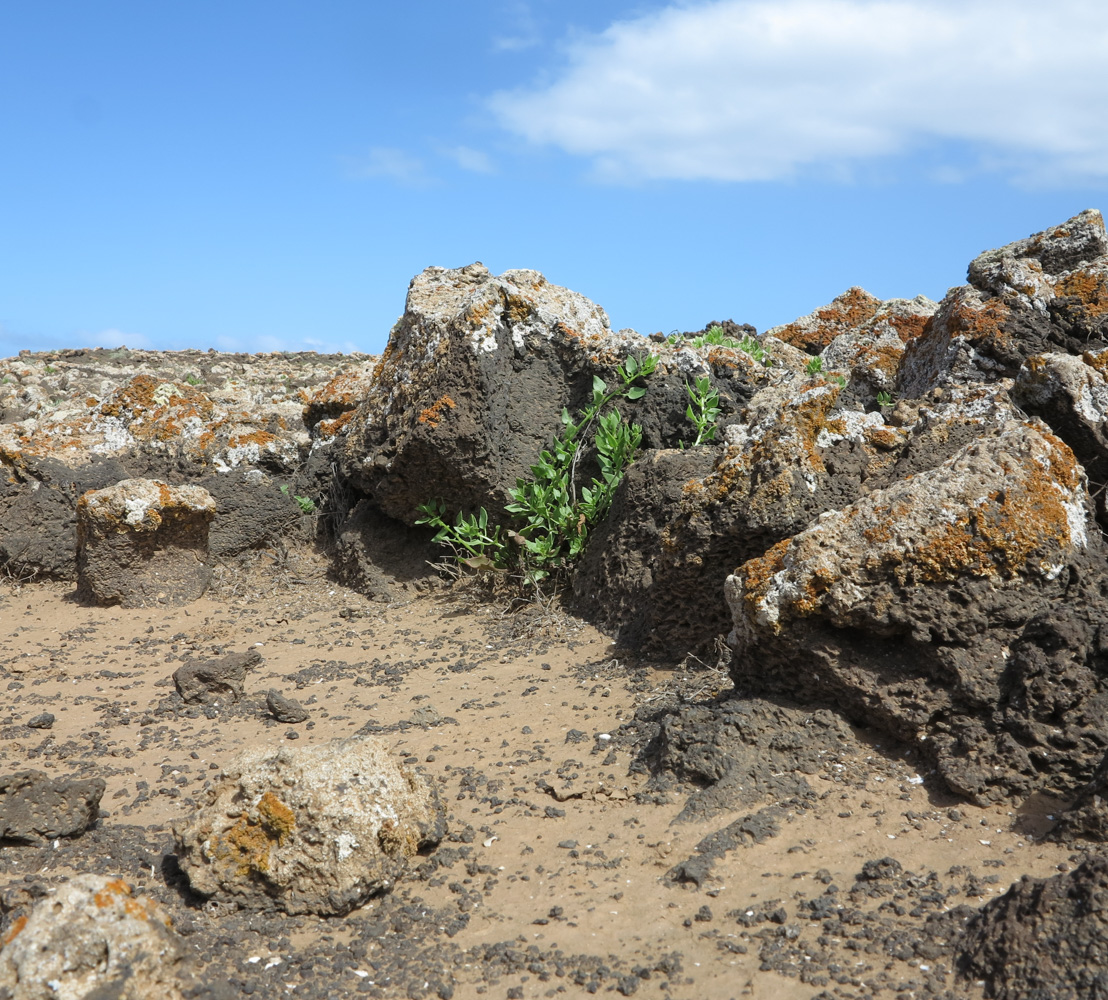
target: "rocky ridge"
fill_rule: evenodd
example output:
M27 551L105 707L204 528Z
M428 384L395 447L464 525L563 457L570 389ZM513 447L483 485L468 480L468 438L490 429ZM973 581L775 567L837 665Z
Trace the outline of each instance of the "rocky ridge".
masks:
M1078 845L1100 842L1108 825L1103 785L1108 747L1108 592L1105 487L1108 471L1108 238L1100 212L1087 211L1058 226L975 258L963 285L936 303L923 298L879 301L856 287L811 315L742 341L704 331L672 338L611 331L603 309L535 272L430 268L412 280L405 312L380 359L77 350L0 362L0 564L11 577L75 579L79 554L76 512L81 496L139 477L205 488L215 503L210 551L229 558L284 537L322 546L338 579L383 600L437 585L429 531L416 526L419 505L436 500L453 515L485 509L491 523L509 525L508 493L572 414L632 356L659 359L641 398L619 402L621 414L642 426L642 450L569 579L572 609L612 631L623 653L671 666L696 661L728 678L694 708L676 704L617 733L664 787L669 778L698 785L699 816L762 802L766 808L704 842L702 856L716 858L809 808L804 784L766 781L747 708L778 699L913 748L935 786L985 809L1049 797L1063 803L1054 836ZM1005 906L1062 917L1094 954L1103 936L1096 907L1055 903L1068 889L1023 887L963 930L936 917L933 938L962 969L983 977L1014 931ZM719 399L716 439L693 449L685 409L696 378L706 378ZM997 996L1033 996L1070 974L1038 970L989 981ZM330 912L346 912L365 887L334 892ZM265 815L246 812L247 825L282 837ZM182 858L204 840L181 835ZM784 735L765 749L800 746ZM712 864L689 863L681 871L706 873ZM235 879L200 886L209 896Z

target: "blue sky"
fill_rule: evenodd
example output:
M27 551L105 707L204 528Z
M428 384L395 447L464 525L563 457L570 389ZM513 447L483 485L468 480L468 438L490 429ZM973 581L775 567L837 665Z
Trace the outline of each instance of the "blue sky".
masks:
M471 3L235 0L181 3L0 0L0 353L86 345L239 350L380 350L403 305L408 280L427 265L460 266L480 259L495 272L529 266L601 303L617 327L670 331L729 317L764 328L808 312L855 283L882 297L941 294L962 281L970 257L1108 201L1108 4L1059 0L1047 5L1022 0L716 0L694 3L510 0Z

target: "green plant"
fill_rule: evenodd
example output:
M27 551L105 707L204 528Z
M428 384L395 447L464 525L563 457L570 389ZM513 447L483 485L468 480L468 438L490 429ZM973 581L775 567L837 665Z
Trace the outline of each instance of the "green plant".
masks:
M893 405L894 401L894 395L887 391L881 391L877 393L876 400L879 406L883 407Z
M315 513L316 505L312 498L305 496L294 495L293 499L295 500L302 513L307 514Z
M44 368L44 372L48 374L55 374L58 370L50 364L46 364Z
M288 496L289 494L289 486L286 484L282 484L279 486L279 490L283 495Z
M822 373L823 369L822 357L816 356L809 359L805 366L805 370L810 377Z
M838 385L844 389L848 381L845 376L838 374L832 374L828 376L828 380Z
M194 386L200 385L202 383L202 379L191 373L186 376L185 380L189 385Z
M720 399L718 391L712 388L709 376L697 376L694 384L685 383L690 402L685 415L693 424L698 432L692 446L696 447L714 439L717 429L715 425L720 409L719 403Z
M504 510L516 520L518 528L502 530L497 524L490 528L487 511L482 507L476 514L459 513L452 524L446 520L447 508L440 499L419 506L417 524L427 524L438 529L434 540L452 546L459 561L474 568L519 569L525 582L532 585L573 562L583 550L590 528L606 514L615 491L641 442L641 427L626 422L616 408L603 413L618 398L637 400L645 394L646 389L633 383L655 372L658 358L649 354L641 361L632 355L616 370L620 383L610 390L604 380L594 376L592 400L575 423L566 408L562 413L563 429L531 468L532 478L519 478ZM591 433L599 474L577 489L578 468Z

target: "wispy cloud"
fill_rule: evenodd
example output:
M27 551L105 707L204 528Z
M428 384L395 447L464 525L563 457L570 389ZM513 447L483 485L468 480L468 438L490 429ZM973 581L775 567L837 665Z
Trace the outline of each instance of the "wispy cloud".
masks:
M487 153L462 145L443 150L443 154L451 159L461 168L468 171L485 174L495 173L496 167Z
M386 178L402 184L413 186L422 186L430 183L432 179L421 159L399 148L377 146L369 149L365 154L358 156L345 156L341 158L348 176L361 179L372 178Z
M523 51L537 46L541 40L538 24L530 4L521 0L502 4L501 13L505 26L509 29L507 34L497 35L492 38L492 47L495 51L510 52Z
M808 173L839 177L866 161L921 150L956 143L961 169L970 150L977 166L1029 183L1104 182L1108 171L1108 5L1087 0L1010 0L1002 6L987 0L712 0L611 24L607 31L571 42L565 69L548 85L495 94L489 101L502 126L517 135L589 159L598 175L613 180L671 179L733 181L775 180Z

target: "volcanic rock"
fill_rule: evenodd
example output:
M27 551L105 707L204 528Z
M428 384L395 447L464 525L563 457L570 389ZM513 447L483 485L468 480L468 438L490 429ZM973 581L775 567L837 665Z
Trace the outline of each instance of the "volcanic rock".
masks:
M171 487L159 480L128 479L107 488L86 493L78 503L78 594L82 599L99 604L120 604L125 607L142 607L160 600L169 605L187 604L201 597L212 575L209 562L208 527L216 511L216 503L204 488L193 486Z
M42 838L69 837L79 835L96 823L99 816L99 805L106 786L104 779L51 778L41 771L27 770L0 777L0 840L35 842Z
M1102 626L1107 608L1098 584L1107 553L1092 514L1083 474L1069 449L1040 423L1012 420L972 442L938 467L874 492L840 510L823 513L812 526L738 568L725 586L734 621L732 673L738 688L788 693L807 704L823 702L924 749L950 788L981 803L1030 794L1047 781L1072 791L1090 779L1108 743Z
M1104 1000L1108 993L1108 857L1093 855L1072 871L1045 880L1025 876L1003 895L984 906L969 922L959 944L962 974L985 981L989 996L1002 1000L1030 1000L1049 997L1054 1000Z
M425 846L439 842L445 833L445 812L433 782L420 774L397 765L381 742L369 737L354 737L299 749L263 747L247 751L227 765L221 777L208 789L197 815L174 826L180 864L196 892L249 909L279 908L288 913L345 914L377 893L388 890L407 867L408 859Z
M133 895L131 888L121 879L82 874L55 888L35 905L29 918L20 916L5 936L0 953L0 994L13 1000L38 1000L47 996L65 1000L90 1000L109 997L113 1000L184 1000L185 996L213 998L223 995L221 991L196 987L189 974L184 941L172 930L169 915L152 899Z
M261 654L254 648L243 652L233 652L214 660L188 661L174 672L173 679L177 690L184 701L191 703L210 704L217 701L236 702L243 697L246 671L262 662Z

